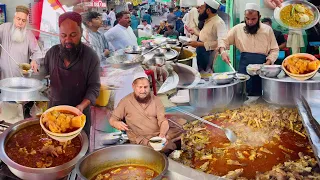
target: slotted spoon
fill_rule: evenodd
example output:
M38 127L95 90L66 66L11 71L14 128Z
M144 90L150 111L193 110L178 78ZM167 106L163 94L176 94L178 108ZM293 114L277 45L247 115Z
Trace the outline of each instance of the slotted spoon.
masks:
M237 139L237 137L235 133L231 130L227 128L224 128L213 123L206 120L191 113L181 109L177 107L171 107L174 109L180 112L196 119L202 122L217 128L220 129L225 132L225 134L228 139L231 143L235 142Z

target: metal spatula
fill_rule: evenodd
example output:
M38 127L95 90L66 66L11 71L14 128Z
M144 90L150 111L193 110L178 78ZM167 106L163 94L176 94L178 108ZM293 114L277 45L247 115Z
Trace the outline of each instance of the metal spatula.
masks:
M237 139L237 137L235 133L231 130L227 128L224 128L213 123L208 121L193 114L181 109L177 107L171 107L174 109L184 114L189 115L189 116L194 118L202 122L217 128L222 130L224 131L226 136L229 140L232 143L236 141Z

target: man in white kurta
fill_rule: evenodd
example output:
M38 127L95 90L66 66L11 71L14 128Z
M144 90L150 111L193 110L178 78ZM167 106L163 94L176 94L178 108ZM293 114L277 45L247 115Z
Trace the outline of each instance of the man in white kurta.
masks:
M26 29L26 25L28 21L29 8L22 6L17 6L16 11L14 18L13 23L10 22L0 25L0 38L2 46L10 53L11 57L19 63L29 63L29 59L32 59L31 65L34 70L37 70L40 59L44 57L44 55L41 51L35 37L31 31ZM21 76L20 69L16 63L11 59L5 51L1 49L0 65L1 71L1 79Z
M106 39L109 43L114 52L115 51L122 49L123 49L129 46L136 46L138 45L137 40L137 38L132 29L130 26L131 22L130 17L130 13L123 11L124 12L120 12L119 17L118 24L106 32L104 35Z
M198 17L199 19L199 14L197 9L196 7L192 7L188 14L185 25L186 25L187 29L192 29L196 30L198 27L199 22ZM194 41L196 41L198 37L195 35L191 35L188 31L186 34Z
M258 4L252 3L247 3L245 10L245 22L235 26L229 31L227 36L219 46L219 50L222 58L225 62L230 63L230 59L228 53L224 50L231 45L235 45L237 49L241 52L238 72L240 73L247 74L246 67L250 64L263 64L270 65L274 63L278 58L279 48L272 28L269 26L260 22L260 8ZM253 96L262 96L262 83L261 79L258 75L256 76L252 76L247 82L247 91L248 95Z
M108 15L109 15L109 16L111 20L111 25L113 28L114 24L115 20L116 22L116 15L113 8L111 8L111 10Z
M153 32L152 26L149 24L147 22L144 18L142 21L142 24L137 27L138 28L139 36L140 37L144 37L139 35L142 34L147 37L152 36Z
M213 69L215 50L220 46L218 45L223 43L223 39L226 37L227 33L225 22L217 15L217 10L220 5L217 1L213 0L205 0L203 4L199 9L199 20L205 20L204 26L200 32L194 31L190 31L199 37L199 41L192 41L188 44L196 49L197 55L197 61L199 72L204 73L204 72L211 73L213 72Z

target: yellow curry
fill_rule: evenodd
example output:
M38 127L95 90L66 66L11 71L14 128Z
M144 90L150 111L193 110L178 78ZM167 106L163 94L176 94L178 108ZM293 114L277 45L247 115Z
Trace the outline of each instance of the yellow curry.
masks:
M66 133L71 132L75 130L84 126L85 122L86 116L82 114L82 115L77 116L77 115L67 111L58 111L54 110L43 115L42 121L46 128L48 129L52 132L57 133Z
M300 4L294 4L286 6L281 10L280 14L280 18L283 23L291 27L298 28L302 28L312 23L314 19L315 19L314 14L309 8L304 5Z

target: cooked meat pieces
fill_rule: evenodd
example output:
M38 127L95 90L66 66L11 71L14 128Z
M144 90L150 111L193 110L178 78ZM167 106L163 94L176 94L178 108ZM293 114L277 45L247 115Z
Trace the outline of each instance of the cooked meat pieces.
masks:
M232 179L236 179L240 176L242 175L243 171L243 169L236 169L236 170L228 172L228 174L224 176L225 178Z
M274 166L272 170L262 174L263 173L257 174L256 178L257 180L274 179L285 179L283 180L290 179L320 179L320 170L318 164L317 166L317 161L309 156L305 156L301 153L299 153L299 155L300 159L296 161L290 161Z

